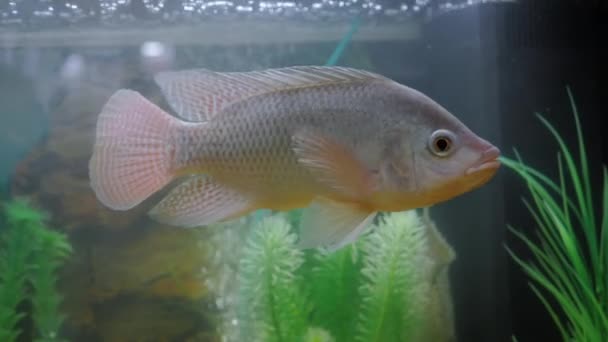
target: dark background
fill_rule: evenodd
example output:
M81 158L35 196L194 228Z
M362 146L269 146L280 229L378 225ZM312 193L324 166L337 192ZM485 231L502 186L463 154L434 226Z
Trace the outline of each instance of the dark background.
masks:
M606 5L591 1L548 1L536 0L513 3L487 4L441 15L426 21L422 39L428 74L420 88L455 113L473 130L499 146L505 155L512 156L515 147L530 165L551 176L556 176L557 143L533 113L540 112L554 124L571 148L576 149L576 134L566 88L570 87L579 108L594 184L601 185L601 163L607 161L606 108L607 91L605 65L608 60L606 52ZM514 236L506 231L506 224L510 224L531 235L535 228L527 209L522 204L521 197L528 194L521 180L503 166L495 179L483 188L431 209L433 214L459 256L451 269L452 289L454 296L456 327L459 341L510 341L513 334L521 341L560 341L559 336L546 310L529 288L527 278L505 253L505 243L525 260L530 258L530 253Z

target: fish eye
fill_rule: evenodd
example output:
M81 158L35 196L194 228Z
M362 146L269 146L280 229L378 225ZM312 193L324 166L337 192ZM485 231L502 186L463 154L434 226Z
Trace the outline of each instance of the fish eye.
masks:
M445 130L436 130L431 136L429 142L429 148L432 153L437 156L441 157L445 157L449 155L453 151L455 138L453 133L449 131Z

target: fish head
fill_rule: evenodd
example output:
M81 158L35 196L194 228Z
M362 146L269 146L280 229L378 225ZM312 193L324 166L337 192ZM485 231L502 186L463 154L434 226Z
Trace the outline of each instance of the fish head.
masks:
M427 136L424 140L424 147L420 142L413 154L414 159L416 188L417 192L431 198L435 201L443 201L479 187L489 181L499 168L500 164L498 160L500 153L499 149L483 139L474 134L469 130L453 130L441 127L427 132Z
M381 170L385 185L407 194L408 207L423 207L447 200L479 187L489 181L497 171L500 165L498 159L500 152L498 148L473 132L448 111L430 99L418 93L416 98L419 102L416 111L402 115L403 119L396 127L391 128L393 137L388 141L390 153L386 155L386 160Z

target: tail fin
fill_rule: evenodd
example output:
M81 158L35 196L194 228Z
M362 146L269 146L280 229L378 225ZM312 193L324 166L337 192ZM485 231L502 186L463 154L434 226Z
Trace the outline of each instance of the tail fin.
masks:
M99 200L106 206L115 210L127 210L137 205L169 183L173 177L173 162L177 147L172 141L171 137L179 125L179 121L145 98L137 92L123 89L118 91L111 97L103 108L97 122L96 137L93 153L89 165L89 172L91 185Z

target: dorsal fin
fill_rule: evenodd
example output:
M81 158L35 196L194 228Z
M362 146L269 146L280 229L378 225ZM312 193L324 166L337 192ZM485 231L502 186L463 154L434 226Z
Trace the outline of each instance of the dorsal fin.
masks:
M200 69L166 72L161 72L155 76L155 80L175 112L183 119L196 122L208 120L228 105L253 96L263 94L282 89L289 89L321 85L354 82L372 79L384 79L384 77L370 72L344 67L296 66L292 67L246 72L215 72L204 69Z

